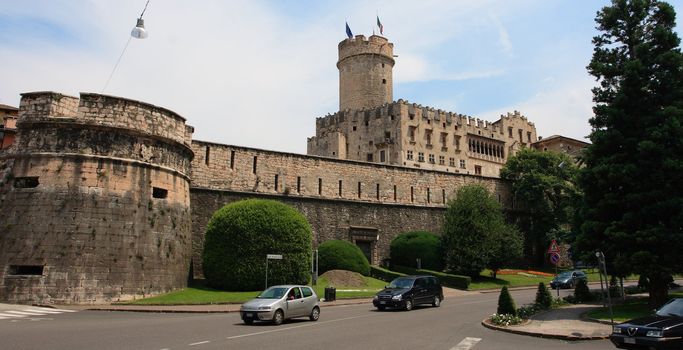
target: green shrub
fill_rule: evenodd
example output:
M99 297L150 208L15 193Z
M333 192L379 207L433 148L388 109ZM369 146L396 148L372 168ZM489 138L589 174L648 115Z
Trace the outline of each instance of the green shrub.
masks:
M589 302L593 300L593 296L590 291L586 281L583 280L579 280L575 288L574 293L574 299L576 303L580 303Z
M542 281L540 282L538 286L538 287L536 295L535 303L539 305L541 308L546 309L550 308L552 304L552 297L549 291Z
M529 318L536 313L542 309L536 304L529 304L531 305L527 305L520 307L517 311L517 316L523 319L527 319Z
M370 266L367 259L359 247L348 241L336 240L331 240L323 243L318 247L319 259L319 273L321 274L327 271L337 269L357 272L365 276L370 275Z
M424 231L414 231L402 233L392 240L390 247L390 253L391 263L402 266L417 267L416 259L421 259L421 268L440 271L443 267L443 263L441 245L441 241L439 237L432 233Z
M283 260L269 260L268 271L268 284L304 284L308 283L311 260L312 235L310 226L301 213L279 201L250 199L231 203L216 211L208 223L205 237L203 257L203 271L208 285L214 288L233 291L249 291L260 290L264 287L266 254L283 254Z
M374 266L370 266L370 276L374 278L389 282L396 278L403 276L405 276L405 274L388 270L380 267Z
M515 303L513 299L508 290L507 286L503 286L500 293L498 301L497 314L507 314L517 316L517 312Z
M449 274L441 272L423 269L416 269L408 267L400 266L397 265L392 267L392 270L407 274L416 275L425 274L434 276L438 278L443 286L453 288L467 290L471 282L471 278L469 276L465 276Z
M499 326L505 326L516 325L522 322L522 320L520 317L508 314L495 314L491 316L491 323L492 323Z

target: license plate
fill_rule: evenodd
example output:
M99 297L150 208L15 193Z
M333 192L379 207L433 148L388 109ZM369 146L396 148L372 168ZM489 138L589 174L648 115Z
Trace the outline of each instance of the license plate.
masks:
M386 301L380 301L380 303L381 305L386 304Z
M634 338L624 338L624 343L631 344L636 344L636 339Z
M249 318L253 318L254 317L254 313L246 313L245 316Z

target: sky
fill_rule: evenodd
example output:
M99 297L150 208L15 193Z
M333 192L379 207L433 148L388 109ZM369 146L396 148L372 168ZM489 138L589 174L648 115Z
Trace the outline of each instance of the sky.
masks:
M151 0L143 18L150 37L144 40L132 39L121 56L131 31L147 0L21 0L0 0L0 103L17 106L22 92L53 91L75 96L82 92L96 92L143 101L175 111L195 127L194 139L219 143L306 154L306 138L315 135L315 119L338 111L338 71L336 67L338 43L345 39L345 21L355 34L372 35L378 14L384 26L384 34L394 45L394 100L402 99L430 107L468 115L494 122L504 113L518 110L536 125L538 134L545 137L558 134L582 140L589 134L594 80L585 70L593 51L591 40L597 33L594 20L596 12L610 2L602 0L420 0L364 0L326 1L262 0L204 1ZM672 1L680 19L683 10L683 1ZM105 85L120 55L121 61L104 91ZM676 29L680 37L683 29L679 19Z

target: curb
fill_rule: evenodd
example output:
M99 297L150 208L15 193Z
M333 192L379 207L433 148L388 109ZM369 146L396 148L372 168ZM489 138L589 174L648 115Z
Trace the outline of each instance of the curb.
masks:
M94 311L121 312L136 312L159 313L207 313L205 314L214 313L235 313L239 312L239 309L229 310L185 310L163 309L141 308L119 308L97 307L93 307L91 308L86 308L83 310ZM350 301L337 304L332 304L320 302L319 307L336 307L348 305L357 305L370 303L370 299L343 299ZM202 305L196 305L199 307L206 306L207 304Z
M535 337L553 339L557 339L571 341L600 340L608 339L609 336L576 336L557 334L549 334L520 330L503 327L494 325L488 322L489 318L482 320L481 324L486 328L490 329L514 334L531 336Z

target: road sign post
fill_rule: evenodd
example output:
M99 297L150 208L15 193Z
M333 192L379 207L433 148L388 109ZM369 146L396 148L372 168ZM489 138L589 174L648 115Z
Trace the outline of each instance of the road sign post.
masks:
M555 239L553 239L548 250L550 262L555 265L556 274L555 274L557 277L557 272L558 266L560 262L560 249ZM559 285L557 289L557 295L559 299L560 294L559 289Z
M264 290L268 288L268 260L280 260L284 257L282 255L278 254L267 254L266 257L266 265L265 282L265 288Z

